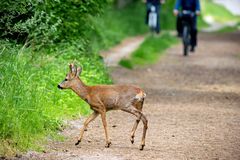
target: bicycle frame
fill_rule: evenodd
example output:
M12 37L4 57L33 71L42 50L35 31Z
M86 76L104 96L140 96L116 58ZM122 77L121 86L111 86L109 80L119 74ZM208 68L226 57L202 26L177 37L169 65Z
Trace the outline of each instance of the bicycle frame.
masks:
M190 11L183 10L178 16L181 18L183 31L182 39L183 45L183 55L186 56L188 55L189 48L190 44L191 36L190 37L191 29L193 28L191 28L193 21L194 16L197 15L194 12Z

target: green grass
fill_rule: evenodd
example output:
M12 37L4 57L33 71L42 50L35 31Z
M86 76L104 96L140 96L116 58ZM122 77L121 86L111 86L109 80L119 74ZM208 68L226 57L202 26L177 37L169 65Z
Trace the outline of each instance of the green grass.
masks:
M201 30L203 28L207 28L209 26L203 19L203 15L200 15L197 20L198 30Z
M48 50L34 51L30 48L29 49L6 42L1 42L1 46L3 47L0 52L0 137L0 155L10 155L20 151L25 151L29 149L41 150L41 145L47 137L56 137L56 130L62 128L63 120L65 119L77 117L88 114L90 111L88 105L70 90L59 90L56 85L63 80L68 70L68 63L74 62L83 67L83 71L81 78L88 84L112 83L101 60L97 55L85 55L75 48L66 45L58 46L58 50L50 54L46 54Z
M136 66L144 66L142 65L152 64L158 61L159 57L165 53L164 51L174 44L175 44L178 42L177 38L172 36L167 33L165 33L161 36L157 37L152 36L148 36L136 51L133 52L130 58L121 60L119 63L122 66L131 69L135 67Z
M173 14L173 9L175 4L175 0L167 0L166 3L161 6L160 14L160 18L161 28L164 30L175 30L176 18Z
M219 33L228 33L232 32L230 33L240 31L240 22L238 23L234 26L230 26L226 27L223 28L216 32Z
M214 3L210 0L203 0L201 1L202 5L202 11L204 15L205 16L209 16L213 17L213 18L216 22L223 23L230 21L240 21L240 17L239 16L235 16L230 13L225 7L218 4Z
M239 31L239 28L236 26L231 27L229 26L230 27L225 27L221 29L218 31L216 32L221 33L227 33Z

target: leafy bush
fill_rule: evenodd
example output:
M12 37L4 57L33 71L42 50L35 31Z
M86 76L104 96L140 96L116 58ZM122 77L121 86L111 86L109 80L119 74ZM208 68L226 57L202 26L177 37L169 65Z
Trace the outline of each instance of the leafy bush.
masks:
M21 41L26 41L24 40L33 41L29 43L36 45L36 44L45 45L51 43L72 39L79 39L79 36L86 40L85 32L91 28L91 25L88 20L93 14L95 16L102 12L103 7L107 4L107 0L70 0L66 1L62 0L54 0L50 1L44 0L39 1L37 0L10 1L5 1L1 0L0 16L1 20L0 22L1 38L6 38Z

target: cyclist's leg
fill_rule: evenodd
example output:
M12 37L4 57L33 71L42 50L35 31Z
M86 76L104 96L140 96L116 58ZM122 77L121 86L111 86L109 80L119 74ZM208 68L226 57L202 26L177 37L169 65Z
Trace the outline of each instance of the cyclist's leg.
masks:
M192 22L191 31L191 50L194 51L194 49L197 44L197 17L194 17Z
M177 16L176 24L176 28L178 36L178 37L182 37L183 32L183 28L182 19L181 17Z
M195 28L194 32L195 30L194 34L195 38L194 36L194 45L197 46L197 36L198 32L197 25L197 17L195 19L194 29Z
M155 5L157 16L157 25L155 29L156 33L159 34L160 32L160 12L161 6L159 5Z

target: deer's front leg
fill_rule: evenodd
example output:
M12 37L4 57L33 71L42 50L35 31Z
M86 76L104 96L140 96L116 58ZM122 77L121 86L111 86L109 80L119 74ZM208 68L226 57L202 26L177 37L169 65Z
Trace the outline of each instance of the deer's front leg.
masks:
M105 133L106 139L106 143L105 147L108 148L110 147L111 143L109 139L107 128L106 115L106 111L103 111L101 114L102 121Z
M81 141L85 130L90 122L94 120L94 119L100 114L94 111L85 121L83 126L80 131L80 135L77 142L76 141L75 145L78 145Z

